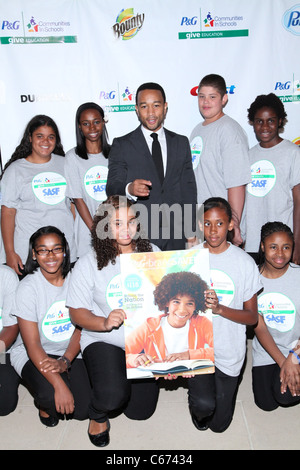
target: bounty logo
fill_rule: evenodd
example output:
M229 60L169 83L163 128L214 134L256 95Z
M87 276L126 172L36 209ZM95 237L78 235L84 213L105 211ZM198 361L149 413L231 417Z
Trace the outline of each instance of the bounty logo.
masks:
M282 23L284 28L289 32L296 35L300 35L300 4L297 4L285 12L282 18Z
M116 19L116 23L112 26L115 36L118 38L122 37L122 40L128 40L134 37L139 32L143 25L145 16L144 14L140 14L134 15L134 8L130 8L121 10Z

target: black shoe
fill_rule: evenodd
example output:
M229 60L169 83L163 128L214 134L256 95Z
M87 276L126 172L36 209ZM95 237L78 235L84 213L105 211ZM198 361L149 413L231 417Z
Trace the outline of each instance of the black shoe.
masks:
M108 419L107 422L107 429L104 431L98 434L93 435L88 432L89 440L90 438L91 443L98 447L104 447L108 445L110 441L109 433L110 429L110 423Z
M50 416L46 417L42 417L39 412L39 418L42 424L46 426L47 427L54 427L58 424L59 420L57 417Z
M209 426L208 425L208 418L204 418L200 420L195 417L195 415L191 414L192 421L195 426L197 429L202 431L207 430Z

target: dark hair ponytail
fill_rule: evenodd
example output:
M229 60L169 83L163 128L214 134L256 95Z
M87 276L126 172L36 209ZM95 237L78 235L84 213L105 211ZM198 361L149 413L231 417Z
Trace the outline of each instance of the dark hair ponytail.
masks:
M289 226L281 222L275 221L273 222L268 222L261 227L261 236L259 249L258 256L258 264L260 269L260 271L263 266L265 262L265 254L263 250L262 249L262 244L264 244L267 237L275 233L279 232L283 232L288 234L288 235L291 239L294 246L294 236L292 231Z

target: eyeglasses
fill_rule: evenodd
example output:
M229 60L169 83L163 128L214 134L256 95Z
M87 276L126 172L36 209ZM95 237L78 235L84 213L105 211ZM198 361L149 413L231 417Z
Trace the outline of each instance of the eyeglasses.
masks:
M64 248L62 247L56 247L50 250L48 249L46 249L35 250L35 251L39 256L46 256L50 254L52 252L54 255L62 253L64 250Z

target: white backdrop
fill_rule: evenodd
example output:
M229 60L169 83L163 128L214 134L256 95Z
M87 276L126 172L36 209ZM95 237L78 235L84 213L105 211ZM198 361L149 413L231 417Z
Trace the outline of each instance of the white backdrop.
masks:
M274 92L284 100L289 120L283 136L295 142L300 141L300 64L299 60L300 30L300 4L293 0L130 0L55 0L0 0L0 144L3 163L8 160L21 139L25 126L32 116L41 113L50 115L58 123L65 151L75 145L75 113L78 106L85 101L97 101L106 111L110 140L134 129L138 123L134 110L135 92L140 84L147 81L158 81L165 89L169 108L165 126L170 129L188 136L200 119L195 91L201 78L210 72L223 75L228 86L229 100L225 112L240 122L248 134L250 147L256 143L253 131L247 120L247 109L258 94Z

